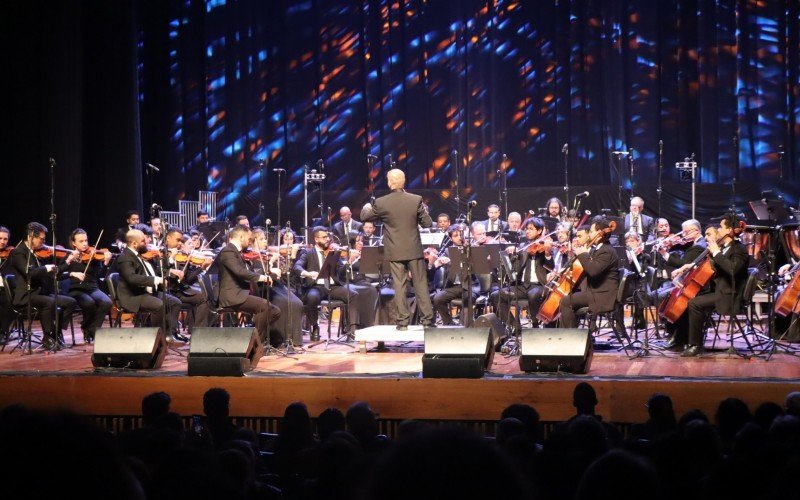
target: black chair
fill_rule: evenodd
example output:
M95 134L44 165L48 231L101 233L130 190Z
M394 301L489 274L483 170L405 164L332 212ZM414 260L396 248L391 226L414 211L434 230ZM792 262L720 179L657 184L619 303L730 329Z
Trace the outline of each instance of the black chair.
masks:
M16 348L21 346L23 353L27 346L29 354L32 350L32 344L41 345L42 341L40 336L37 341L32 330L33 321L39 319L40 312L38 308L32 305L30 307L30 316L28 313L28 306L17 307L13 305L13 298L16 285L16 275L10 274L2 277L4 288L9 309L12 316L12 320L10 330L0 351L3 352L9 341L12 340L12 331L18 334L16 338L19 342Z
M630 274L627 270L620 268L620 276L615 305L612 310L599 313L594 316L598 329L594 332L595 338L600 337L598 333L603 323L611 330L616 340L620 345L619 349L623 350L627 354L631 343L624 324L624 311L626 291ZM575 313L579 317L583 317L582 321L589 322L593 316L589 311L589 307L582 307Z
M121 328L122 314L132 314L134 318L134 327L139 327L147 323L150 317L150 312L135 312L127 310L120 305L117 294L117 291L120 277L118 273L110 273L108 276L107 283L110 297L112 301L112 308L116 313L116 318L112 327Z
M492 274L485 274L477 275L479 286L478 296L473 303L474 309L474 316L476 317L484 314L488 304L489 304L489 295L491 290L492 278ZM450 302L451 307L455 307L460 311L463 306L463 299L457 298Z
M211 275L203 273L198 281L199 286L206 296L209 304L210 311L214 319L210 323L219 326L225 326L226 320L228 325L235 326L242 326L245 322L246 313L242 313L240 317L238 309L231 307L218 307L218 298L214 292L214 286Z
M761 339L755 327L755 321L753 301L757 286L758 268L750 268L742 295L741 301L733 315L726 314L722 315L713 311L707 316L707 323L714 331L714 338L712 342L712 351L716 348L717 340L722 340L720 333L720 324L722 319L729 319L727 331L730 352L735 352L734 343L736 338L741 338L745 343L750 354L756 355L756 349L770 343L765 336Z
M331 343L331 325L334 311L339 310L339 320L337 330L337 339L343 336L347 330L348 324L348 307L346 301L336 300L321 300L319 307L327 310L327 343Z

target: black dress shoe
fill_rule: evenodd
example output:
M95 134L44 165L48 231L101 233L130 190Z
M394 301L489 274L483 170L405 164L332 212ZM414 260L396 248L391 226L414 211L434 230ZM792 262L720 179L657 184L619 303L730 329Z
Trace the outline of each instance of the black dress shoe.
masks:
M189 339L185 336L178 332L173 332L172 337L173 340L177 342L181 342L185 343L189 341Z
M665 349L672 349L678 347L679 347L679 343L675 337L676 336L671 336L666 339L664 346Z
M318 325L314 325L311 330L309 338L311 339L309 340L313 342L321 340L320 339L320 330Z
M66 347L66 343L63 334L59 334L57 338L56 343L57 349L67 348Z
M696 345L692 346L690 345L681 353L681 357L696 357L702 355L704 351L702 346Z
M53 337L48 334L44 334L42 338L41 345L42 348L49 351L55 350L57 346L57 342Z
M408 330L408 326L406 325L396 325L396 330L401 331L406 331Z
M436 323L426 323L428 324L423 324L423 327L426 328L437 328L437 327ZM448 326L454 326L451 324L449 325L445 325Z

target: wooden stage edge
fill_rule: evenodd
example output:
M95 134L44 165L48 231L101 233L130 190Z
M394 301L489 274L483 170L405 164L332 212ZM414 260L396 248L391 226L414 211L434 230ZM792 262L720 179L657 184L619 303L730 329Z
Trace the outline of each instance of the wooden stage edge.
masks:
M587 380L595 387L599 400L598 411L606 420L621 423L641 422L647 418L645 403L652 393L663 392L672 396L678 414L697 407L713 418L719 401L729 397L741 398L753 409L764 400L782 403L787 393L800 389L800 378L751 378L648 376L614 376L550 374L524 374L486 377L481 379L424 379L415 374L345 375L312 376L295 373L255 372L245 377L189 377L178 371L152 370L134 373L60 372L4 372L0 379L0 407L18 403L43 408L66 408L81 414L97 416L124 416L139 415L142 396L157 391L166 391L172 396L172 409L183 415L202 413L202 395L210 387L223 387L231 393L231 415L239 417L280 417L288 403L304 401L313 417L329 406L344 410L355 401L368 401L382 419L403 419L407 418L472 421L493 421L498 419L503 408L512 403L521 402L533 405L539 412L543 421L561 421L573 414L572 391L576 383Z

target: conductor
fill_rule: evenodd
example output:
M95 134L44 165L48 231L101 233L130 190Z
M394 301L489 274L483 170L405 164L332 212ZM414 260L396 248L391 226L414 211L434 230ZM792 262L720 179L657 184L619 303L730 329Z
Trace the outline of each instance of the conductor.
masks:
M434 225L431 218L422 202L421 196L408 193L404 191L405 175L400 169L392 169L387 174L387 181L391 193L377 199L374 206L369 203L365 204L360 214L362 221L379 221L383 223L384 258L389 262L395 295L394 299L397 307L397 330L407 330L410 317L406 296L407 277L410 272L422 324L429 327L435 327L433 309L428 290L426 267L423 257L422 246L417 225L428 228Z

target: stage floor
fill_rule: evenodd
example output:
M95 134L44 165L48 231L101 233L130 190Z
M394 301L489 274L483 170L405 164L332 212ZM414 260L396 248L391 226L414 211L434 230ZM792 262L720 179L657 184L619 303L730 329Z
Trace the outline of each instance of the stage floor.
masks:
M678 353L654 351L648 356L631 359L619 350L595 350L589 373L582 375L559 373L525 373L519 369L519 357L497 353L491 368L482 379L423 379L421 375L424 346L421 342L386 342L386 349L378 352L376 342L367 342L367 353L361 353L357 343L312 343L289 354L271 351L263 356L255 369L244 377L187 377L188 344L172 343L161 368L154 370L95 369L91 363L92 345L83 344L82 334L77 330L76 345L52 354L33 349L33 354L24 354L18 349L12 353L13 341L0 355L0 406L19 402L41 406L65 406L79 412L94 415L137 415L142 396L159 389L171 393L176 410L184 414L200 413L202 393L210 387L221 386L232 392L232 413L249 416L280 416L287 403L297 400L306 401L312 414L332 405L344 409L356 400L368 400L385 419L422 418L465 420L494 420L505 405L522 400L535 405L544 420L560 420L572 414L571 390L578 381L589 381L597 390L605 418L618 422L635 422L646 418L645 400L656 391L672 395L677 411L700 407L713 416L717 403L726 397L741 397L753 407L766 400L781 402L788 392L800 389L800 358L779 351L768 361L759 357L744 358L726 353L727 344L717 345L722 349L698 358L680 358ZM744 344L737 342L740 353Z

